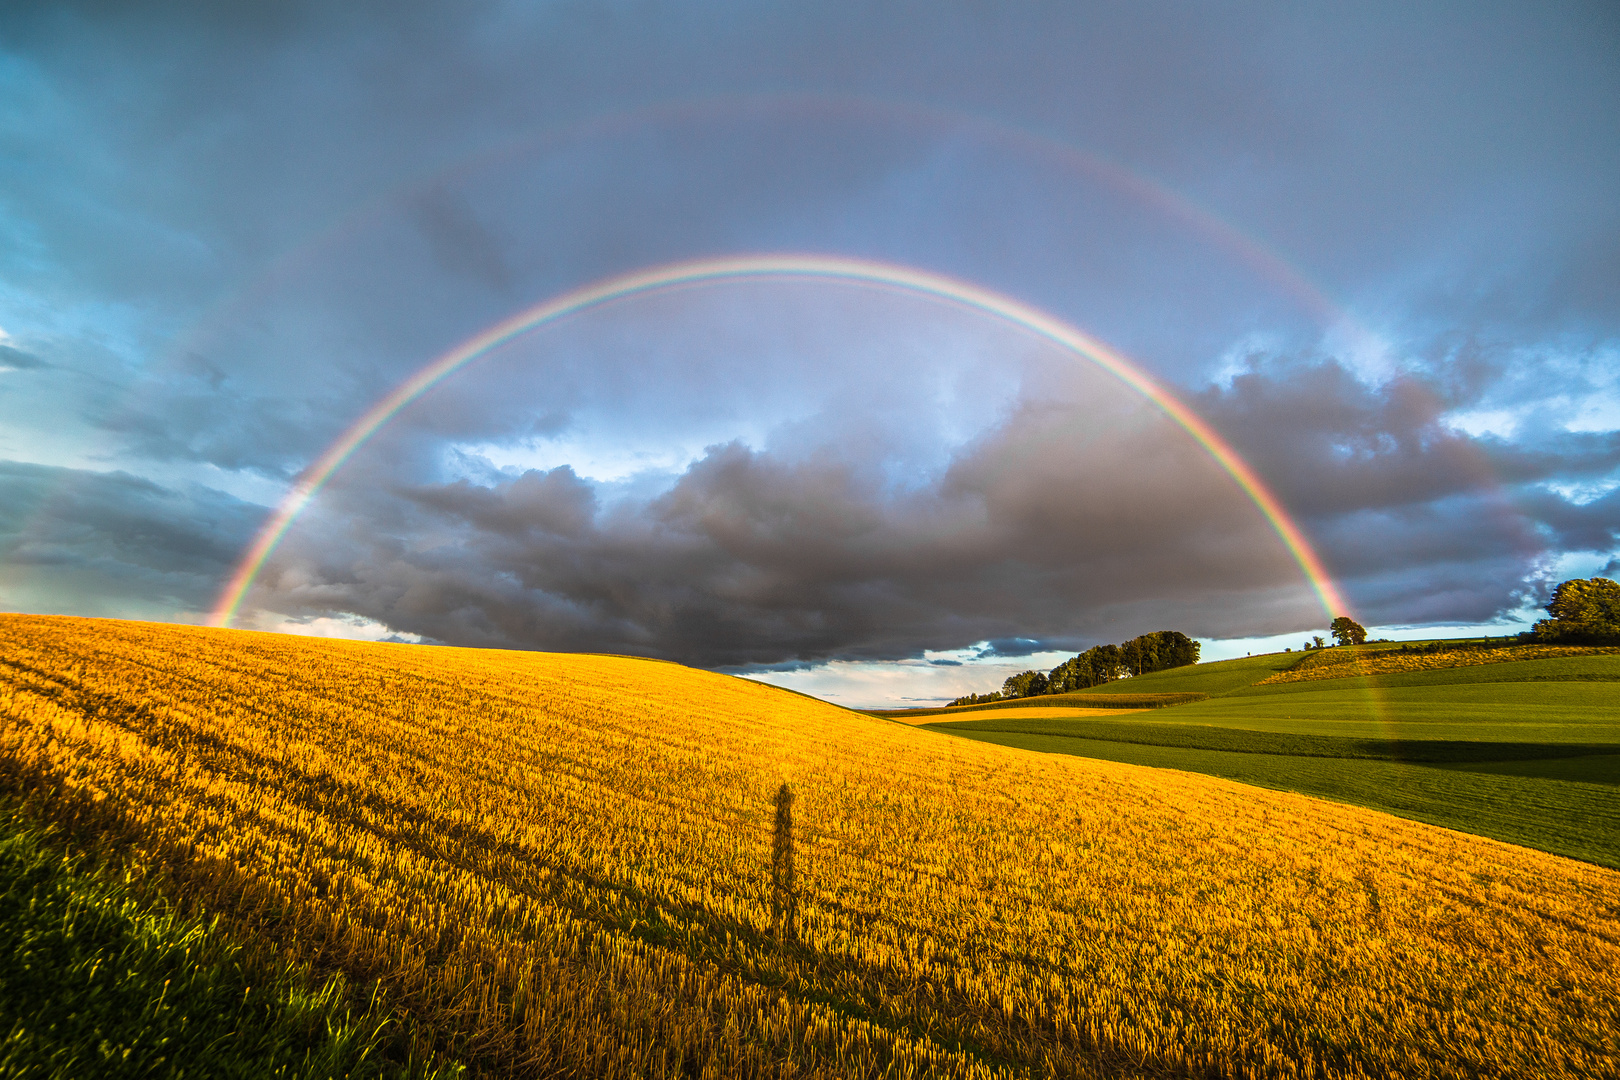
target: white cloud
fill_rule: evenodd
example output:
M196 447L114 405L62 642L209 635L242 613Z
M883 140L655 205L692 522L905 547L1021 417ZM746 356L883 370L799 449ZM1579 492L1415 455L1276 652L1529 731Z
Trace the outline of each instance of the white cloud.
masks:
M1252 370L1257 357L1273 354L1282 351L1286 345L1286 340L1282 335L1258 330L1246 334L1236 340L1220 355L1210 376L1210 381L1223 389L1229 389L1235 378Z
M510 477L529 471L548 472L561 466L570 466L580 478L599 484L616 484L652 475L666 477L669 484L703 456L704 446L739 438L735 434L716 432L709 439L689 439L674 444L663 438L616 437L611 439L574 434L513 444L477 443L455 445L448 464L452 475L466 474L468 479L480 479L476 469L458 468L456 459L500 472ZM755 432L754 437L742 436L740 441L754 448L762 441Z
M1330 327L1323 337L1323 349L1328 355L1336 357L1364 386L1377 387L1387 382L1398 373L1401 367L1400 359L1394 347L1383 337L1373 332L1352 318L1346 316Z
M1443 418L1443 422L1452 429L1474 437L1492 436L1508 439L1512 438L1521 423L1522 418L1518 411L1505 409L1478 409L1450 413Z
M357 615L346 614L333 617L291 618L265 613L255 620L254 629L294 635L367 641L403 641L420 644L424 639L420 635L397 632L381 622Z
M1574 416L1565 425L1566 430L1573 432L1608 432L1620 430L1620 395L1594 393L1582 401Z
M886 662L832 661L801 670L748 673L749 678L791 689L848 707L898 708L939 706L964 695L999 690L1006 677L1029 669L1047 671L1073 656L1073 652L1049 651L1016 658L976 659L976 650L988 643L973 648L929 653L921 659Z
M1558 481L1548 482L1545 487L1569 502L1579 506L1583 506L1606 496L1620 487L1620 476L1610 476L1599 480L1581 481Z

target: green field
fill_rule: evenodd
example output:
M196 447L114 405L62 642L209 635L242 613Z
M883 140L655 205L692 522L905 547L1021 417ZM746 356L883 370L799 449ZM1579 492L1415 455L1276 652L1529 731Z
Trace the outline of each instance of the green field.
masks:
M212 920L188 919L169 911L161 901L129 889L119 877L67 853L56 836L0 805L0 934L7 944L0 958L0 1077L300 1078L433 1078L460 1075L459 1067L414 1062L397 1023L353 1000L341 975L317 980L301 965L249 956Z
M1088 689L1085 694L1200 693L1212 695L1224 694L1250 685L1277 672L1286 670L1308 655L1304 653L1277 653L1170 669L1134 678L1119 680Z
M970 713L992 712L1006 710L1048 709L1057 708L1137 710L1159 708L1196 701L1206 696L1202 693L1175 692L1126 694L1122 693L1099 694L1091 691L1037 696L985 703L969 706L948 706L935 708L877 709L857 710L867 715L883 718L912 721L919 717L938 716L944 717Z
M1614 867L1620 867L1620 686L1620 656L1585 656L1258 686L1254 683L1301 660L1300 653L1282 653L1175 669L1099 687L1090 694L1205 693L1208 699L1115 718L1019 718L1018 712L974 713L952 709L961 719L927 725L934 730L1007 746L1196 772L1333 799Z

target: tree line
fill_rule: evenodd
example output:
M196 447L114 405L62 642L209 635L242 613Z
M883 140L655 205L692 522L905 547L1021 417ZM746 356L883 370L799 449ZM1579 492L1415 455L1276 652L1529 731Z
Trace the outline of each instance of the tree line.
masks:
M1554 587L1545 609L1550 617L1536 622L1530 631L1517 635L1516 640L1522 643L1547 643L1581 645L1620 645L1620 582L1603 576L1587 579L1569 579ZM1337 645L1360 645L1366 641L1366 630L1345 615L1333 620L1331 631ZM1458 647L1455 643L1441 641L1422 646L1402 646L1402 651L1440 651ZM1306 649L1324 647L1322 639L1318 636L1306 644ZM1488 640L1479 647L1499 647L1501 643Z
M1201 645L1180 632L1167 630L1145 634L1122 643L1095 646L1060 664L1049 672L1029 670L1007 677L1001 690L983 694L970 694L952 701L951 705L975 704L1088 689L1119 679L1197 663Z
M1553 591L1545 610L1552 617L1537 622L1523 638L1534 641L1563 644L1620 644L1620 582L1605 577L1594 577L1589 579L1573 579L1562 582Z
M1121 644L1097 645L1044 673L1030 669L1006 678L1002 690L956 698L950 705L967 705L1089 689L1122 678L1198 663L1200 644L1178 631L1160 631L1139 636ZM1620 644L1620 583L1608 577L1566 580L1554 588L1546 608L1549 618L1538 621L1530 631L1518 636L1520 642L1572 644ZM1367 629L1343 614L1333 620L1329 631L1337 646L1363 645L1367 640ZM1305 643L1306 650L1328 647L1318 635ZM1456 647L1454 643L1439 642L1421 648L1431 651Z

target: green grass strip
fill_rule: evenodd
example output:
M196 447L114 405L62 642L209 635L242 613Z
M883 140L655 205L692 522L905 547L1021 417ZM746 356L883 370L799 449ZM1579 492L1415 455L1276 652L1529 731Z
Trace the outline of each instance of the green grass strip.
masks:
M1018 719L1013 717L929 725L936 730L960 733L965 730L1041 735L1136 744L1274 755L1382 760L1421 763L1501 762L1620 754L1620 745L1598 744L1419 739L1382 739L1271 732L1187 724L1121 723L1102 720L1047 718Z
M461 1068L416 1061L399 1024L371 1009L354 1007L341 976L318 981L303 967L255 962L216 922L180 916L56 844L52 833L9 808L0 805L0 996L0 1079L142 1077L182 1080L213 1078L436 1078L461 1075Z
M918 709L880 710L860 710L866 714L885 718L975 714L981 711L1036 708L1082 708L1143 709L1160 708L1204 700L1208 694L1193 692L1174 693L1112 694L1105 695L1088 692L1074 692L1064 694L1044 695L971 705Z

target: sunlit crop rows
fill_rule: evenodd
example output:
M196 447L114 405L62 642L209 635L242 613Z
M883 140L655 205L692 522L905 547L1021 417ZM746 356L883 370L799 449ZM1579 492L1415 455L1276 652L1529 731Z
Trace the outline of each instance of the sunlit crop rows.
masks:
M1620 1067L1620 873L1375 814L1192 775L1010 750L872 719L740 680L645 661L334 642L153 625L0 615L0 761L6 784L58 819L118 832L155 873L303 957L384 983L386 998L446 1032L446 1048L519 1075L668 1076L1605 1076ZM785 778L796 793L799 944L780 945L769 935L773 798Z
M1327 649L1311 653L1296 666L1260 681L1257 685L1421 671L1522 661L1605 654L1620 654L1620 648L1602 647L1539 645L1513 645L1489 649L1450 650L1431 653L1405 653L1395 650Z

